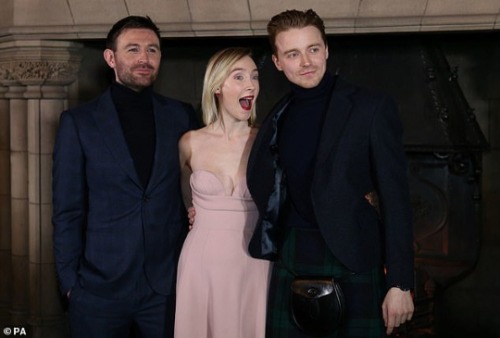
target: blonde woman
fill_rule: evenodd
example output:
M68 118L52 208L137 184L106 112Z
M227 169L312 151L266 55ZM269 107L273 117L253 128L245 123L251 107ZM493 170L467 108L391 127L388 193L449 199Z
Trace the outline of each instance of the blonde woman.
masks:
M193 338L214 337L249 338L265 336L265 325L269 262L250 257L247 248L258 218L258 212L246 186L246 170L249 153L257 132L253 125L255 118L255 102L259 93L258 70L249 50L245 48L227 48L215 54L209 61L205 74L202 98L204 128L184 134L179 143L183 194L186 207L194 206L196 210L196 220L183 246L178 268L175 336L179 338Z

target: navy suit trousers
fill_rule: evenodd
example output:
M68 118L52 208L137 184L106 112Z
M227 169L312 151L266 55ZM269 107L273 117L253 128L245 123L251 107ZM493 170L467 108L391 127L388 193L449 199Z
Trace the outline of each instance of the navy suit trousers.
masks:
M152 290L144 274L143 274L130 296L122 299L109 299L94 295L78 285L71 291L69 303L69 314L71 338L166 338L173 337L174 314L175 308L175 297L160 295Z

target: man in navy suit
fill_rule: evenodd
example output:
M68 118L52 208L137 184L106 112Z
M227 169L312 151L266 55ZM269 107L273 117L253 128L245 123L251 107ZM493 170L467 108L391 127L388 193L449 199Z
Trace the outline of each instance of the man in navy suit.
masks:
M115 74L113 83L108 90L92 101L62 113L54 150L53 173L53 200L54 248L57 273L62 294L69 298L69 318L72 337L128 337L131 332L137 337L171 337L173 333L176 269L178 254L187 229L180 191L178 151L178 139L185 132L197 126L194 110L190 105L159 95L153 91L152 86L158 74L161 56L159 28L148 17L130 16L117 22L108 33L104 59Z
M247 172L248 187L262 217L250 244L249 251L254 257L275 260L270 288L266 337L309 337L296 326L290 313L290 286L294 275L332 276L339 279L346 301L345 321L337 331L329 333L327 337L383 337L410 319L414 310L411 290L414 286L411 211L406 173L406 161L402 141L402 129L395 104L389 97L352 85L328 72L327 61L329 54L323 21L313 10L302 11L290 10L281 13L272 18L267 27L273 51L272 59L278 70L283 72L290 83L291 93L280 101L262 124L251 152Z

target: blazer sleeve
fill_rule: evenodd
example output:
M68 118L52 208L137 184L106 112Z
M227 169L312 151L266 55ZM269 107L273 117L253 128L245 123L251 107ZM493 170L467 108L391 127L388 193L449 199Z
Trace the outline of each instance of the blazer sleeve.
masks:
M396 286L405 289L412 289L414 285L413 269L414 265L412 216L407 175L407 163L402 140L403 130L395 102L390 98L386 96L383 100L374 116L372 123L370 139L372 171L373 178L379 198L379 205L384 231L386 268L387 272L386 279L387 287Z
M77 270L83 250L83 235L86 213L87 190L85 180L85 160L79 139L74 117L68 112L63 112L60 118L60 123L56 137L53 156L53 214L52 218L53 226L53 240L56 269L62 294L66 294L75 284L77 280Z

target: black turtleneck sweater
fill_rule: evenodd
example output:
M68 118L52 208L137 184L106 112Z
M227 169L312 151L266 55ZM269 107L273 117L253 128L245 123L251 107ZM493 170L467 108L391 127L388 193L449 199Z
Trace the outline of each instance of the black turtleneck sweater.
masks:
M279 144L281 165L287 176L287 186L290 204L287 210L286 225L298 227L317 228L317 224L312 205L311 190L315 160L323 123L323 120L335 81L331 74L327 73L316 87L308 89L291 84L293 98L288 108L281 126Z
M144 188L147 186L150 176L154 161L155 145L155 127L153 109L153 91L151 86L139 92L134 91L129 88L115 82L111 85L111 96L116 108L123 132L129 151L134 163L137 174Z

